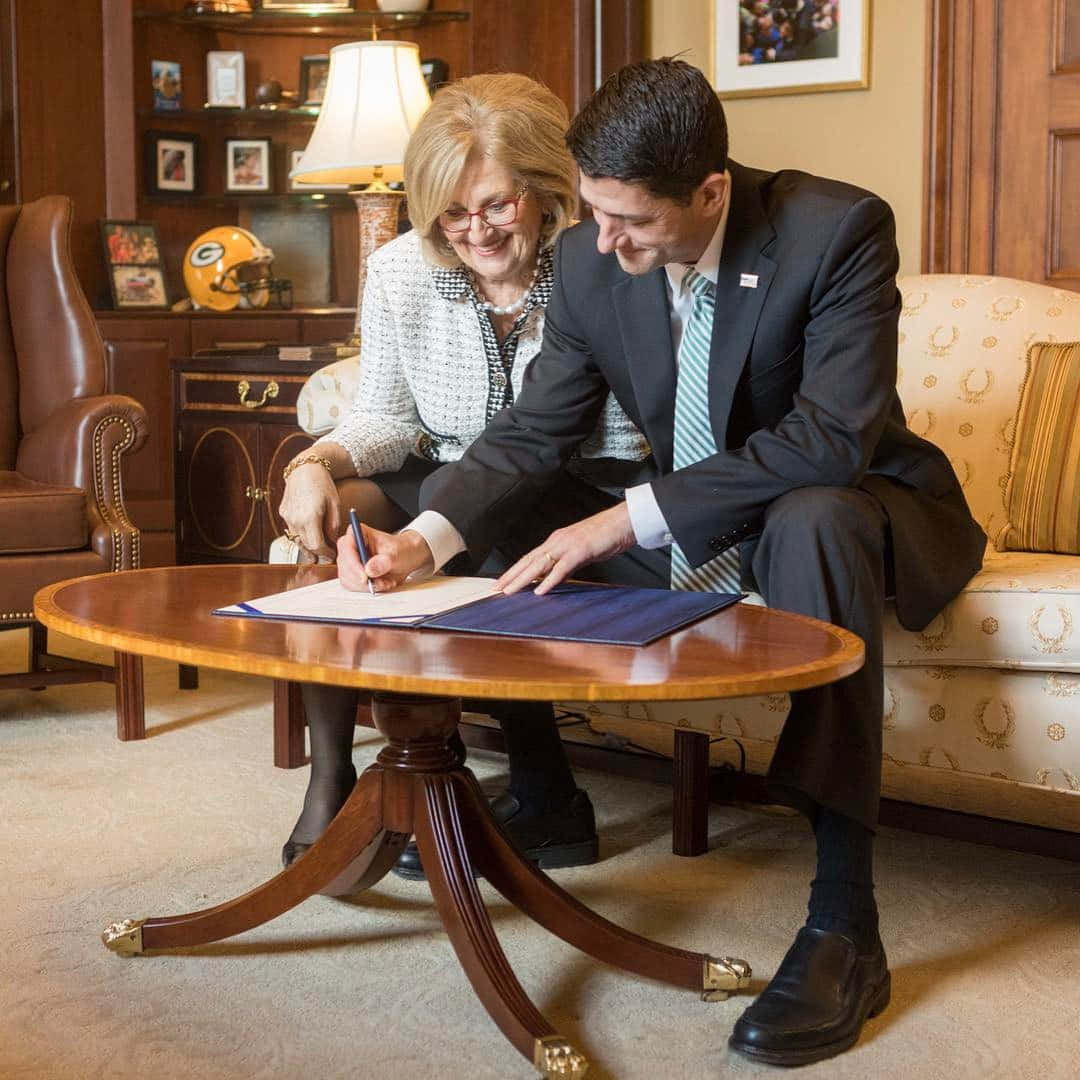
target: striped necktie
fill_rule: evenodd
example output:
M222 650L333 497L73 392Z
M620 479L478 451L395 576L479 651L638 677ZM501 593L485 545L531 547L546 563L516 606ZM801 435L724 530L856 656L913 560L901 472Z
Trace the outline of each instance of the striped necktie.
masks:
M679 349L673 437L673 464L676 471L718 452L709 416L709 361L715 304L715 285L695 270L689 268L682 284L693 293L692 310L684 328ZM671 588L686 591L740 592L739 556L737 546L731 547L715 558L692 570L678 543L673 543L671 551Z

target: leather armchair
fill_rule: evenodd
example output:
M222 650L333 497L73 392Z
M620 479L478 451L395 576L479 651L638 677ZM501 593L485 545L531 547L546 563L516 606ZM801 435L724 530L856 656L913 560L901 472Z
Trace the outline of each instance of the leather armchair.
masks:
M128 517L123 503L121 460L144 443L148 430L146 411L134 398L106 393L105 349L70 258L71 201L64 196L47 196L29 204L0 207L0 454L0 629L30 627L28 672L0 676L0 688L41 687L57 682L114 681L112 668L49 655L46 629L33 619L33 596L40 587L67 578L140 566L139 532Z

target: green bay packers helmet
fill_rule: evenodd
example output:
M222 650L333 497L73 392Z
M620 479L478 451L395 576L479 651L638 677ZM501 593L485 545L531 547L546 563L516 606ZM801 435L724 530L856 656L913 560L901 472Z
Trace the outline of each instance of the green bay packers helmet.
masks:
M219 226L202 233L189 247L183 260L183 274L185 285L195 307L225 312L238 308L258 308L267 305L271 291L277 291L277 283L272 275L273 252L249 231L237 226Z

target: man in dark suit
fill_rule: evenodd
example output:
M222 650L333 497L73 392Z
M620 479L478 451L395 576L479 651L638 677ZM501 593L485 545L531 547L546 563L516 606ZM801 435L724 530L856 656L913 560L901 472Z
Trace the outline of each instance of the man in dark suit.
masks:
M768 987L737 1021L730 1045L755 1058L789 1066L826 1058L854 1044L866 1018L886 1007L891 983L877 923L870 856L879 803L883 696L882 621L886 598L894 595L899 620L910 629L923 628L979 568L985 542L943 452L908 431L895 387L899 299L893 213L868 191L794 171L767 173L728 161L726 126L718 100L699 70L666 58L632 65L609 78L577 115L567 135L593 216L561 239L543 343L515 405L497 415L461 461L435 472L421 497L426 512L398 536L371 533L375 553L363 569L348 535L339 544L339 572L347 586L391 588L420 566L439 567L461 549L480 559L521 516L542 514L544 489L591 430L609 389L651 442L656 474L602 511L552 534L499 579L508 592L538 581L544 593L580 567L631 549L671 547L675 587L722 587L727 582L758 590L771 606L823 618L861 635L867 647L863 670L831 686L796 693L768 774L776 798L806 812L816 835L818 860L806 922Z

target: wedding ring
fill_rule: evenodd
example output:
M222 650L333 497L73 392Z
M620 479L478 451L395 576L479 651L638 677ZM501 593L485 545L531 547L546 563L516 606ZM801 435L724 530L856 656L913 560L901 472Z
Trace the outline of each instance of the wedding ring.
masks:
M550 553L546 551L542 553L544 557L551 566L555 566L556 560Z

